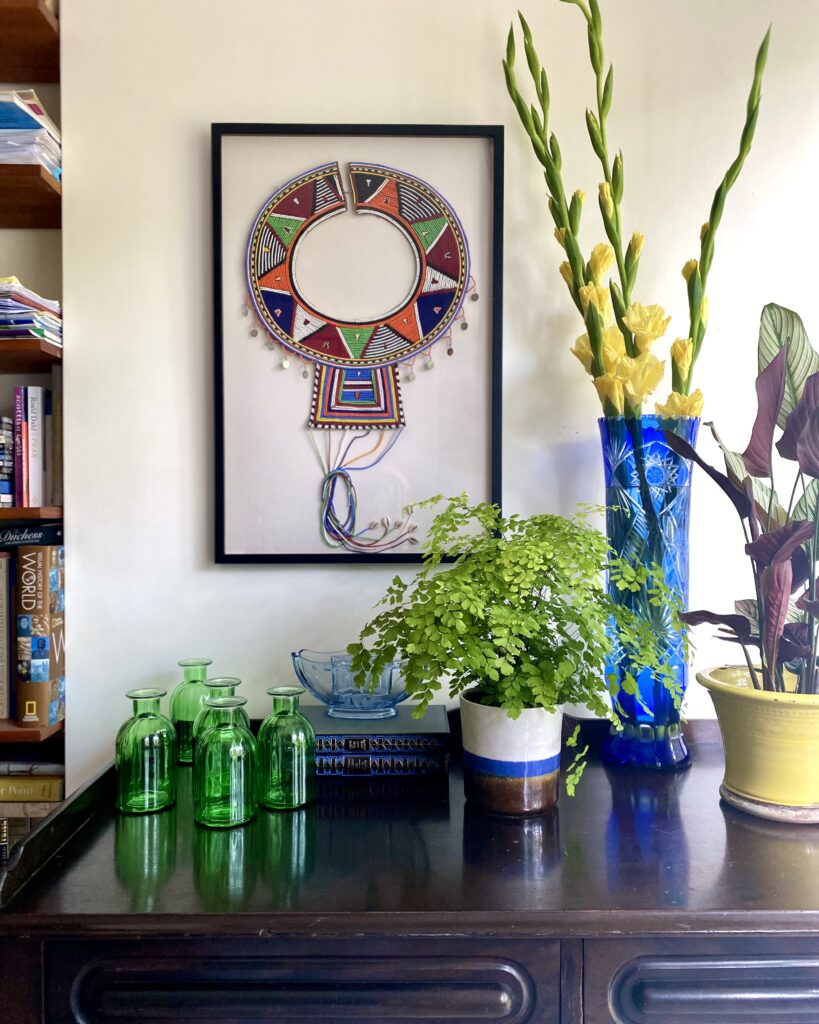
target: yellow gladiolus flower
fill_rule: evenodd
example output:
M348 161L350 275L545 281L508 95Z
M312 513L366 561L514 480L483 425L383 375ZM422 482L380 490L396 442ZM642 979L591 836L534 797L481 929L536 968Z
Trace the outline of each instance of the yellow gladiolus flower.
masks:
M662 379L664 371L664 364L648 351L634 358L625 356L618 361L616 369L616 376L623 382L624 394L625 398L632 407L639 406L656 388Z
M623 318L624 323L635 336L635 344L640 354L648 352L653 342L664 335L671 318L664 315L664 310L658 305L645 306L639 303L632 303L628 308Z
M629 249L631 252L634 259L639 258L643 250L645 242L645 236L640 232L633 232L629 245Z
M587 373L591 373L593 357L588 334L583 334L577 338L574 347L570 350L582 364Z
M614 205L611 188L608 182L602 182L599 186L599 197L601 209L608 218L612 217L614 213Z
M690 338L682 339L677 338L671 347L670 352L672 359L681 379L685 381L687 378L691 368L693 357L693 342Z
M567 261L563 261L560 265L559 272L569 288L571 289L575 283L570 265Z
M615 262L615 256L613 248L609 245L605 243L599 243L592 250L589 260L589 265L591 273L595 283L599 284L604 275L608 272Z
M681 272L683 277L687 282L697 269L698 265L698 261L694 259L689 259L684 265Z
M579 287L579 293L582 306L585 313L590 303L597 309L604 326L610 324L614 317L611 296L608 287L596 284L589 284Z
M566 227L555 227L554 231L554 235L561 247L565 248Z
M672 392L665 403L655 403L655 409L658 416L666 418L688 418L699 417L702 413L704 398L702 392L698 389L688 396L677 392Z
M603 407L604 414L608 416L622 416L624 411L624 396L622 380L612 374L606 374L594 379L594 384Z

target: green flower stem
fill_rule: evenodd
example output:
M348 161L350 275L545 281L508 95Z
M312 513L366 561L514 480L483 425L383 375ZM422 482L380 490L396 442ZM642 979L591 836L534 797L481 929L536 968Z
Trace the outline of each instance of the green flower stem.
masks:
M705 294L708 276L713 258L716 233L721 221L727 196L737 179L751 149L759 113L762 81L767 59L771 31L769 27L757 53L753 79L746 110L746 117L741 136L738 154L723 178L715 193L708 222L702 234L699 264L692 278L697 277L695 288L689 279L689 309L690 319L689 336L693 343L693 355L692 362L684 388L684 394L690 392L694 366L701 350L707 326L701 317L702 298Z

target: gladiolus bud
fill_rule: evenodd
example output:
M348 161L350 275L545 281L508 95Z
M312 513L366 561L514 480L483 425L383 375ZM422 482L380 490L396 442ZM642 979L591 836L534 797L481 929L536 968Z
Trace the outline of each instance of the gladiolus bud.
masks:
M599 200L601 209L603 213L607 218L611 218L614 213L614 205L611 188L608 182L602 182L599 186Z
M702 225L700 233L700 241L703 242L705 235L708 230L710 226L710 222L707 221Z
M556 239L561 246L561 247L565 248L566 227L556 227L554 230L554 234Z
M671 346L670 353L674 364L682 381L686 381L690 372L693 358L693 344L691 339L678 339Z
M707 296L703 296L701 307L700 320L704 328L707 324L708 320L708 315L709 305Z
M608 373L594 379L594 384L601 402L606 416L622 416L624 409L624 394L622 381L613 374Z
M682 268L682 275L687 283L698 267L698 261L694 259L689 259Z
M570 265L566 260L560 264L559 272L569 288L572 289L574 285L574 279Z
M578 189L574 191L574 196L581 205L585 202L586 197L586 193L582 189Z
M656 403L655 407L657 415L663 418L677 419L681 418L696 417L701 416L704 401L702 392L698 389L689 395L676 392L671 393L666 403Z
M643 250L645 242L645 238L643 234L639 232L633 232L629 245L629 250L634 260L639 258Z
M600 243L594 247L589 259L589 267L595 283L599 284L604 276L610 269L613 265L615 261L615 256L613 248L609 245L604 243Z

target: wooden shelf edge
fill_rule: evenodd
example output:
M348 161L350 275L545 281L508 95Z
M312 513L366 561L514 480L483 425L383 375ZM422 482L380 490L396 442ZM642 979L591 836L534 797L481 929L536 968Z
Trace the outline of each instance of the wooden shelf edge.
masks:
M31 743L42 742L64 730L64 720L52 726L42 726L31 728L25 728L10 720L0 720L0 743Z
M0 339L0 373L48 373L53 365L62 361L62 347L43 339L32 338L26 339Z
M0 30L2 30L3 46L0 52L0 79L7 82L44 83L58 83L60 64L58 19L42 0L0 0Z
M0 227L16 229L58 229L61 225L61 184L41 164L0 164Z
M42 507L22 507L0 508L0 523L9 523L63 519L63 508L59 506L44 506Z

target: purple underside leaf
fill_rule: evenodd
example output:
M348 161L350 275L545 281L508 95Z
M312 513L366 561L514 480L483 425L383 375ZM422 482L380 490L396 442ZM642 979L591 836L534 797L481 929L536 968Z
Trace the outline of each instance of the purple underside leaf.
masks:
M819 477L819 407L810 413L804 426L797 439L797 461L802 472L812 477Z
M756 477L771 477L772 469L771 463L774 431L784 395L787 353L783 347L773 359L757 377L756 386L758 409L750 440L742 457L749 475Z
M793 569L790 560L769 565L763 569L760 578L760 586L764 616L762 627L762 645L766 666L770 672L777 663L779 645L782 637L789 605L793 575Z
M763 534L745 547L746 553L761 565L769 565L790 560L797 549L812 536L815 524L806 520L796 520L773 531Z
M714 613L704 610L696 610L680 614L680 619L690 626L696 626L701 624L724 625L735 633L738 639L745 639L749 637L752 631L751 621L743 615L730 613L722 614Z
M808 645L810 636L810 628L808 622L786 622L783 628L783 637L798 645Z
M782 436L776 445L779 454L786 459L797 461L797 442L813 411L819 408L819 373L815 373L806 379L804 390L797 406L789 415Z
M792 557L791 562L793 573L791 588L792 593L805 583L810 577L811 564L804 547L797 548Z
M741 518L746 519L750 517L752 510L752 503L741 488L737 487L728 477L711 466L702 459L691 445L672 431L663 429L664 436L669 447L679 455L690 460L701 468L724 492L729 497Z
M806 591L796 600L796 607L800 610L808 612L811 615L815 616L819 615L819 600L811 599L810 596L810 591Z

